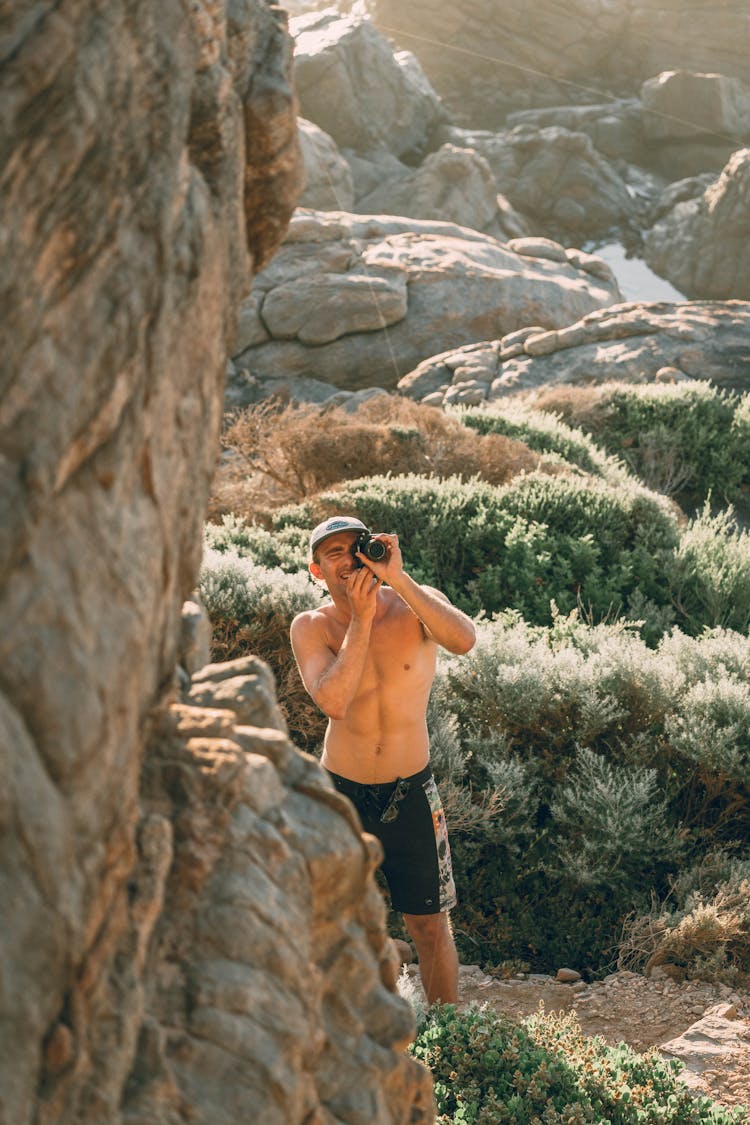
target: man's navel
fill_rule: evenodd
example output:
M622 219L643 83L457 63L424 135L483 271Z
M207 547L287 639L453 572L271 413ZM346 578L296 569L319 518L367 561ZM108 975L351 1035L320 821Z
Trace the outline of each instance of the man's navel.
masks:
M409 671L411 667L411 665L407 663L403 665L405 671Z

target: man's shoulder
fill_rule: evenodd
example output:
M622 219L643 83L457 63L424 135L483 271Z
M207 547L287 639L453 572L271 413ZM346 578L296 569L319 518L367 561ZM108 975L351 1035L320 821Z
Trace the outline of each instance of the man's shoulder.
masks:
M334 607L332 603L326 603L322 605L311 609L302 611L295 616L292 621L291 628L294 630L314 628L316 626L325 624L332 612Z

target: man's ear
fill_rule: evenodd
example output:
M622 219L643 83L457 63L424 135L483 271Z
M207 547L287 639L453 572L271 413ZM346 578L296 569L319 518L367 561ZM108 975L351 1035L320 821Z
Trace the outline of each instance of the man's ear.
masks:
M323 580L323 576L322 571L318 563L314 561L309 563L309 570L313 577L318 580Z

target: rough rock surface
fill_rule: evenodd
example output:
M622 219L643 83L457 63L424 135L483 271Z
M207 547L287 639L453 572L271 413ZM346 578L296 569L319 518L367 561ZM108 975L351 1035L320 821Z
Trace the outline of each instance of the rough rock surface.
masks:
M493 173L497 190L505 195L511 204L534 223L534 232L563 242L568 245L580 245L581 240L605 236L614 230L628 229L636 217L636 206L625 182L609 161L599 153L587 135L556 126L535 129L528 125L519 125L511 130L496 133L458 129L446 131L458 144L474 149L485 158Z
M669 281L689 298L733 298L750 299L750 147L734 153L717 181L706 188L702 195L678 203L647 232L644 241L644 256L651 268Z
M481 231L485 230L498 216L497 191L492 171L484 158L472 150L445 144L436 152L429 155L417 169L399 179L386 181L358 201L356 211L365 214L388 214L430 220L442 220Z
M449 224L394 218L299 210L292 220L286 242L268 269L256 278L253 289L257 318L257 334L273 337L234 356L234 364L259 379L311 376L348 390L377 385L388 388L435 349L455 346L534 322L549 327L565 325L591 310L619 300L619 291L608 266L599 259L543 239L519 239L504 245L489 237Z
M635 95L640 82L667 69L711 70L750 81L750 54L737 48L750 37L750 13L744 0L682 0L678 6L668 0L571 0L563 5L556 0L539 0L531 6L523 0L505 2L499 20L495 0L470 0L459 6L446 0L414 0L406 6L399 0L372 0L375 23L401 47L415 51L436 88L456 111L464 111L475 124L497 125L499 111L526 108L531 100L551 102L569 100L572 86L581 85L591 98L591 87L614 79Z
M431 1076L402 1050L415 1031L412 1008L395 993L398 962L385 928L385 904L370 875L381 854L376 840L363 836L355 813L335 791L317 761L297 752L278 728L278 711L267 667L252 659L203 669L190 694L205 696L213 687L224 704L238 700L233 710L176 704L154 722L144 768L140 836L153 868L159 848L170 851L157 865L168 873L162 894L163 902L146 961L146 1013L123 1105L123 1122L133 1125L180 1119L186 1109L197 1121L219 1125L255 1120L277 1125L308 1121L396 1123L433 1120ZM238 692L233 685L244 674L247 684ZM144 878L139 875L135 894L140 899ZM247 725L248 709L258 725Z
M715 73L698 73L681 70L664 72L648 80L642 85L640 93L644 133L647 139L652 141L691 138L702 135L722 135L727 140L739 142L750 140L750 88L739 80Z
M559 127L575 133L585 133L598 151L608 158L622 159L638 163L645 161L645 138L640 100L636 98L627 98L591 105L564 105L516 111L507 116L506 127L513 128L519 125L526 125L536 129Z
M472 404L499 399L518 391L555 383L647 382L651 380L688 378L709 379L719 387L750 390L750 303L739 301L722 302L654 303L627 303L596 311L562 329L545 331L538 326L530 326L495 339L438 354L425 361L398 382L398 391L414 399L437 405L454 402Z
M270 1120L283 1120L275 1076L295 1073L292 1097L329 1106L316 1120L399 1120L425 1104L425 1074L393 1047L409 1032L402 1010L390 996L381 922L373 912L362 843L347 820L286 768L271 761L280 734L238 733L203 709L164 713L181 648L181 606L194 587L201 554L201 529L218 442L227 348L250 276L274 252L299 193L301 169L290 80L291 44L278 10L259 0L231 6L161 0L43 0L5 7L2 22L0 194L3 200L0 306L3 312L0 424L0 611L3 623L0 651L0 1117L4 1125L169 1125L228 1121L232 1086L219 1083L245 1061L237 1098L253 1085L255 1111L267 1100ZM278 966L290 937L261 948L252 935L275 934L292 917L309 928L293 934L294 965L276 991L285 1011L300 1013L287 1038L279 1025L256 1031L242 1010L262 971L269 1024L275 985L266 974ZM294 873L300 901L279 898L264 876L285 867ZM269 895L254 914L246 890L253 876ZM307 978L330 963L337 992ZM356 1084L342 1064L351 1044L357 1057ZM347 1102L344 1083L362 1093L362 1104ZM344 991L357 966L357 993ZM264 908L278 911L264 931ZM327 864L343 876L331 886Z
M299 202L302 206L320 209L350 210L354 202L354 189L350 167L331 137L316 125L299 117L298 126L305 176L305 188Z
M406 51L394 53L388 41L369 20L356 16L342 16L334 8L297 17L291 21L290 29L295 39L295 78L302 114L330 134L340 147L364 152L381 148L398 155L423 150L431 131L443 114L439 98L432 89L415 57Z

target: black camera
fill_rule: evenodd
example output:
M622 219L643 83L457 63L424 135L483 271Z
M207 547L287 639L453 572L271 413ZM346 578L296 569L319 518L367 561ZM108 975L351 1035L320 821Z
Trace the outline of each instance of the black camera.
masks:
M374 539L370 533L366 531L361 533L354 542L351 549L354 557L354 564L356 568L360 568L365 565L361 560L357 558L357 552L362 553L368 560L375 562L379 562L385 559L387 552L386 544L380 540Z

